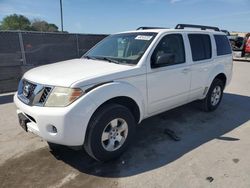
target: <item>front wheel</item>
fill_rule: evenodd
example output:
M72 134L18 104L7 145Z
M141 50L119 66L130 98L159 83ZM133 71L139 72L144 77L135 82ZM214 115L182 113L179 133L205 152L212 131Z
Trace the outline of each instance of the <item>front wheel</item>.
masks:
M223 96L224 84L220 79L215 79L212 83L210 88L205 99L202 100L202 105L204 110L208 112L211 111L213 111L217 109L221 101Z
M99 161L107 161L116 158L122 154L126 150L134 135L136 125L134 117L128 108L124 106L116 104L110 104L102 107L95 113L91 119L89 124L85 141L84 146L85 150L90 156Z

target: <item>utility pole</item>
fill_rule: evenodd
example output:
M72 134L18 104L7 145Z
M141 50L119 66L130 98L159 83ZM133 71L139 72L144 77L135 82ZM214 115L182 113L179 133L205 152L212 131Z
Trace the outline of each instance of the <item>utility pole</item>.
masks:
M62 4L62 0L60 0L60 7L61 21L61 30L63 33L63 13Z

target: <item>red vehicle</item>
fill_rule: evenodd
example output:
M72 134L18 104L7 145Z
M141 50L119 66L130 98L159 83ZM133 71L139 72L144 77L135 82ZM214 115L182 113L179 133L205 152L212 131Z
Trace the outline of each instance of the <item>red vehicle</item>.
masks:
M249 36L246 42L245 51L245 53L250 53L250 38Z
M244 39L243 44L242 53L241 57L245 57L247 54L247 57L250 53L250 33L247 33Z

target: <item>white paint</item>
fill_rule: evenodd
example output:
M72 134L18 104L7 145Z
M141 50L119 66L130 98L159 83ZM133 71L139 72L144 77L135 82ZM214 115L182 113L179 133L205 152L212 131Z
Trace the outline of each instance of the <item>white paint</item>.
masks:
M17 106L20 110L36 119L36 130L33 131L47 141L64 145L74 146L83 144L87 127L90 119L93 114L100 105L112 98L122 96L129 97L137 103L140 113L140 121L151 116L187 103L195 100L204 98L204 89L210 86L213 79L220 73L224 73L227 78L227 84L230 82L232 73L232 56L228 55L217 57L216 52L216 47L213 34L217 34L224 35L220 32L190 30L159 29L155 30L145 30L142 32L157 32L158 34L154 39L136 66L132 66L112 63L97 60L75 59L33 69L25 74L24 78L34 82L47 85L79 88L85 90L100 83L107 83L93 89L68 106L57 108L48 107L28 106L21 102L15 94L14 100ZM153 69L150 64L150 58L156 46L162 37L169 34L181 34L184 40L186 63L175 65L162 67ZM210 35L212 46L212 58L208 60L197 62L192 61L190 44L187 35L190 33L202 33ZM46 130L49 124L55 125L59 133L52 135ZM32 126L28 129L32 131ZM140 31L132 31L136 33Z

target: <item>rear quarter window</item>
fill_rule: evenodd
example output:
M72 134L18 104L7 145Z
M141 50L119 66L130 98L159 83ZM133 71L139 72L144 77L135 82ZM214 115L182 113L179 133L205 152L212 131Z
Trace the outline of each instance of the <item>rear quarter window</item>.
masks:
M212 57L211 40L209 35L205 34L189 34L188 37L190 42L192 54L192 57L193 61L199 61L209 59Z
M215 40L216 44L217 52L217 56L225 55L233 53L232 52L231 48L228 38L224 35L214 35Z

